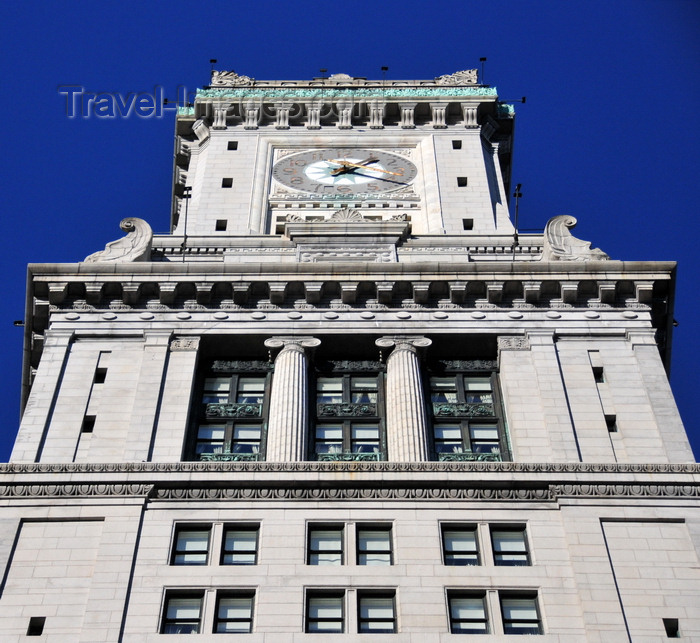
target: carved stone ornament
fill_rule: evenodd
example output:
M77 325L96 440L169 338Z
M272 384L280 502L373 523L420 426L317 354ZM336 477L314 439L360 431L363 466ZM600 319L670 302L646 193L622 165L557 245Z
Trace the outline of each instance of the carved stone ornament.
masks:
M591 243L574 237L569 231L577 225L577 219L569 215L560 215L550 219L546 225L544 235L544 244L542 256L542 261L576 261L609 260L609 256L598 248L591 248Z
M266 372L274 370L274 366L271 362L259 360L215 360L212 364L212 371L219 373L250 372Z
M254 84L255 80L247 76L238 74L234 71L220 71L212 70L210 86L215 87L230 87L250 85Z
M170 349L172 352L183 351L197 351L199 344L199 337L179 337L172 340L170 344Z
M357 223L364 221L364 218L360 211L343 206L338 210L334 211L330 217L325 221L334 222Z
M524 336L501 336L497 338L499 351L504 350L530 350L530 344L528 338Z
M377 408L376 404L362 403L325 403L317 405L317 417L352 417L377 416Z
M149 224L140 218L130 217L123 219L120 223L120 228L128 234L124 237L108 243L104 250L94 253L85 258L84 262L88 263L107 262L127 262L150 261L153 232Z
M321 341L317 338L311 337L292 336L290 337L283 336L281 337L272 337L264 341L265 348L274 349L286 349L297 350L303 352L307 349L314 349L320 345Z
M328 80L337 82L348 81L352 81L353 77L347 74L343 73L338 73L330 75Z
M466 85L477 84L478 80L478 69L471 69L456 72L448 75L443 75L435 79L436 84L441 85Z
M393 348L396 350L409 350L414 352L420 348L427 348L432 344L432 340L428 338L420 336L388 336L386 337L381 337L375 341L375 345L380 348Z
M206 414L207 418L258 418L262 416L262 404L240 403L211 403L206 405Z

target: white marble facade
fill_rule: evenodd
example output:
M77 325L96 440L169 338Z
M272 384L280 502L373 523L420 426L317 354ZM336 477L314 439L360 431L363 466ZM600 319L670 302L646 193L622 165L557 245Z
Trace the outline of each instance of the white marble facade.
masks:
M193 107L179 115L172 234L156 236L137 218L121 222L126 236L81 263L30 265L23 416L10 462L0 466L0 562L0 626L3 641L155 642L184 632L206 641L234 638L255 642L350 641L445 642L475 633L490 641L515 641L528 634L549 642L700 641L700 487L696 465L666 377L675 265L670 262L620 261L571 236L572 218L556 217L542 234L515 235L507 209L513 113L468 72L422 81L385 84L342 76L281 84L218 71ZM330 186L297 190L273 178L295 161L320 163ZM381 185L401 176L402 161L415 171L405 185Z

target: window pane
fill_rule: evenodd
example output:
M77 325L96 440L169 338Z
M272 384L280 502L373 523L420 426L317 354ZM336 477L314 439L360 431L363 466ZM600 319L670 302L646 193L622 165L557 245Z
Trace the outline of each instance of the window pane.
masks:
M307 607L307 632L343 632L343 598L340 596L320 597L309 597Z
M216 633L247 633L251 631L252 627L252 609L253 601L252 597L223 597L219 599L217 614Z
M488 623L485 609L483 596L467 597L468 596L450 597L450 617L451 631L454 633L477 634L488 632Z
M432 402L445 403L457 403L457 393L454 378L444 378L432 377L430 378L431 398Z
M338 529L329 530L315 529L309 532L309 564L314 565L342 565L343 539L343 531Z
M196 448L196 454L209 453L221 453L224 449L225 426L221 425L214 425L208 424L206 425L199 425L198 430Z
M343 385L342 378L333 378L321 377L317 379L317 403L343 403L342 395Z
M230 378L226 377L217 377L213 378L205 378L202 400L203 403L223 403L228 401L230 382Z
M258 404L263 403L265 386L265 378L259 377L239 377L238 382L237 403L243 403Z
M394 602L392 597L384 597L371 596L360 598L359 611L359 624L360 632L385 633L389 633L394 631Z
M541 629L537 612L536 599L532 598L518 598L502 597L501 601L501 605L505 634L537 634L541 633Z
M376 378L358 377L351 378L352 402L355 403L377 403L377 382Z
M445 563L447 565L478 565L479 561L476 531L470 529L458 530L447 529L443 531L443 540Z
M226 529L224 536L223 543L222 564L239 565L254 565L257 561L257 552L258 530L255 528L247 529Z
M173 564L188 564L193 565L206 564L208 555L209 537L209 530L180 530L177 535L173 560Z
M202 600L201 596L185 596L181 597L171 597L167 599L162 629L163 633L170 634L179 634L198 633L200 629L200 617Z
M322 425L316 427L315 453L341 453L343 450L343 433L342 426L336 425Z
M464 380L465 391L491 391L491 385L489 377L465 377Z
M358 565L392 565L391 534L390 530L380 529L363 529L358 531Z
M355 453L370 453L379 451L379 429L378 425L352 425L351 429L352 437L352 451Z
M524 530L493 530L492 537L494 556L496 565L529 565L529 559Z
M461 427L459 425L437 424L434 427L434 433L435 449L437 453L460 453L464 451L464 447L462 439Z
M231 453L259 453L259 448L261 427L253 425L238 425L234 427L232 444Z

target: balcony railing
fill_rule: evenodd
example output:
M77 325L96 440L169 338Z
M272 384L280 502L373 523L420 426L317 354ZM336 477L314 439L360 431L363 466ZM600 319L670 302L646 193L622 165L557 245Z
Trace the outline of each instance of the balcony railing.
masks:
M378 451L374 452L340 452L318 453L316 459L319 461L380 461L384 459L383 453Z
M218 453L201 453L199 457L200 461L219 461L217 462L226 461L256 461L260 460L260 453L240 453L220 452Z
M502 461L502 454L499 452L485 453L463 452L447 452L443 453L438 453L438 461L454 461L458 462L477 461L491 461L498 462Z

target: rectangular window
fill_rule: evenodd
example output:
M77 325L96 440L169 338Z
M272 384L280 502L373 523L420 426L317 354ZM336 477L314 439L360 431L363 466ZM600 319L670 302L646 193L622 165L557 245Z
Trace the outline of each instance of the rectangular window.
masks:
M308 547L307 564L312 565L343 565L343 547L344 531L343 526L314 526L309 528L308 537Z
M472 526L458 526L442 525L443 560L445 565L455 566L480 565L478 542L476 527Z
M166 634L186 634L199 633L201 629L201 614L203 598L203 593L200 592L195 594L166 594L165 603L161 628L161 633Z
M457 183L458 187L466 187L468 183L468 177L457 177Z
M485 602L485 594L461 593L448 593L448 597L450 620L450 631L454 634L484 634L489 633L489 625Z
M462 149L462 141L460 140L452 140L452 148L456 150Z
M238 142L236 141L228 141L227 144L227 150L232 151L234 151L238 149Z
M311 633L344 633L344 592L314 593L307 594L306 617L306 632Z
M384 458L384 440L378 375L359 375L348 374L339 376L319 375L316 380L316 393L314 443L313 449L315 458L319 460L336 460L340 459L355 460L379 460Z
M171 565L206 565L208 561L210 538L211 530L210 526L183 526L176 527L174 542L171 558Z
M214 633L252 633L254 592L237 592L233 593L225 592L220 592L217 596L216 616L214 627Z
M392 553L391 530L391 526L373 527L358 527L357 532L357 565L392 565Z
M259 525L230 525L225 527L222 544L221 565L256 565L257 562Z
M394 633L396 630L395 613L394 594L362 593L358 593L358 632L363 633L379 634L382 633Z
M213 375L203 378L200 411L196 431L191 446L196 460L261 460L264 454L263 429L267 408L266 394L269 376L265 375L237 374Z
M504 634L511 634L528 635L535 634L542 634L542 629L537 604L536 596L531 595L511 594L501 594L500 599L503 622Z
M526 566L531 564L527 543L525 527L501 528L492 526L491 531L491 535L494 558L494 564L498 566Z
M233 186L233 178L222 178L221 188L232 188Z
M432 417L434 453L438 460L472 461L477 460L498 461L503 460L508 451L504 432L499 414L492 375L461 374L449 375L432 375L429 380Z

